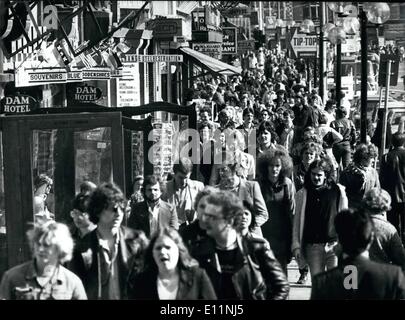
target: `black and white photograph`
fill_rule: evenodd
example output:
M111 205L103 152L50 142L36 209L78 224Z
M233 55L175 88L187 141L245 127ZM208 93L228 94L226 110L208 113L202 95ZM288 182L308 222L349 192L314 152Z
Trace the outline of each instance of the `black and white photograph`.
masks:
M285 300L293 306L294 301L317 300L405 300L405 2L245 1L0 0L0 300L129 300L156 318L212 318L230 316L236 319L252 319L253 308L266 312L266 306L254 300Z

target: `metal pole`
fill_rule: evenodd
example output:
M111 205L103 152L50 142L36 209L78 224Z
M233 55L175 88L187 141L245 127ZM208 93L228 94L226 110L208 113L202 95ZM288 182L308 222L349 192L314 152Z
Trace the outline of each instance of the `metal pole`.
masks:
M389 91L391 72L391 60L387 60L387 67L386 82L385 95L384 116L382 120L383 121L382 126L382 139L380 151L380 161L381 161L383 154L384 156L386 145L386 136L387 126L388 106L388 101Z
M360 13L360 27L361 49L361 108L360 117L361 125L360 129L361 131L360 137L361 139L361 143L366 143L367 137L367 89L368 91L367 84L367 44L368 46L367 39L367 17L365 12L361 8Z
M319 44L319 76L320 74L319 81L319 94L322 100L323 105L325 105L325 90L324 75L326 67L325 64L326 59L324 43L323 36L324 38L323 28L322 28L325 24L324 9L325 11L325 2L321 2L320 5L320 14L319 16L321 29L320 27Z
M338 109L340 107L341 93L341 55L342 57L341 50L341 43L339 42L336 46L336 69L337 67L336 74L336 105Z
M306 63L307 75L307 82L308 90L311 91L312 87L311 88L310 74L310 70L309 61L311 61L307 58L306 60L305 58Z

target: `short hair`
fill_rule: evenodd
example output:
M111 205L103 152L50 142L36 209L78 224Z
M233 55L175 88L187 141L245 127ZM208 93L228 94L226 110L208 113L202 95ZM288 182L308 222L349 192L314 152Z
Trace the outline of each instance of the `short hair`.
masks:
M96 224L99 222L99 217L102 211L108 208L112 204L125 202L125 198L121 190L115 183L111 182L106 182L97 187L91 194L87 207L90 221Z
M316 168L320 169L320 170L324 171L326 178L326 185L330 185L334 180L333 174L334 170L333 166L329 159L325 158L320 158L322 159L317 159L312 162L309 167L307 172L306 172L304 180L305 180L304 184L307 188L308 187L312 185L311 174L312 170Z
M211 194L207 196L207 202L214 205L218 206L222 208L222 213L225 220L230 221L231 219L235 219L238 214L243 210L243 204L239 197L233 193L229 191L223 190L219 190L218 192Z
M210 108L206 106L205 106L201 108L200 107L199 114L203 114L201 113L206 112L211 116L212 115L211 108Z
M36 176L34 180L34 188L37 189L43 185L53 185L53 181L48 175L44 174L39 174L41 175Z
M244 117L248 114L250 114L254 115L254 111L253 108L249 107L248 107L244 109L242 113L242 117Z
M39 244L48 246L55 245L57 249L58 253L58 259L60 263L64 263L71 260L74 246L74 242L68 227L64 224L53 221L49 221L42 224L35 225L34 228L30 229L27 233L28 240L33 253L35 253L34 248L35 244Z
M279 180L282 181L287 177L291 175L293 164L292 159L286 151L282 149L270 149L262 154L258 159L258 163L257 164L258 168L258 172L260 172L260 179L267 183L268 179L268 173L269 173L268 169L269 165L273 163L273 160L280 159L281 164L282 168L281 168L279 176Z
M189 158L183 157L179 159L178 163L175 163L173 166L173 173L180 172L184 174L188 174L191 173L193 169L193 165L192 161Z
M334 224L336 232L338 236L339 242L341 244L343 252L351 256L356 256L366 250L373 238L373 224L369 215L363 210L348 209L339 212L335 218Z
M327 112L321 112L319 116L319 120L318 118L319 124L327 124L328 120L326 113Z
M353 155L353 161L355 164L359 164L364 160L370 161L370 160L374 158L378 155L378 151L376 147L372 144L368 145L363 143L357 146Z
M166 226L161 228L156 232L152 235L149 245L146 250L144 260L144 270L150 270L157 273L158 272L158 268L155 261L153 257L153 252L154 246L156 242L159 238L164 236L168 237L175 242L178 247L179 251L179 256L178 267L181 269L188 269L195 266L198 266L198 262L193 258L191 256L180 235L176 229Z
M144 192L145 194L146 188L148 185L152 185L159 184L161 192L164 193L165 188L165 184L160 176L156 175L149 175L145 176L142 187L143 194Z
M82 212L87 212L87 208L90 197L88 194L84 194L80 193L76 195L72 202L72 208L78 210Z
M195 211L197 211L198 205L200 200L204 197L219 191L219 189L211 186L206 186L203 190L199 191L196 196L194 202L194 207Z
M87 180L81 183L79 189L81 194L88 194L95 190L97 187L97 185L91 181Z
M363 201L364 208L372 213L380 213L385 212L391 210L391 197L387 191L383 189L379 188L372 188L366 192L364 196Z
M398 147L403 146L405 145L405 133L396 132L396 133L392 135L392 144L394 147Z
M347 114L347 110L344 108L342 107L338 107L340 108L336 108L335 113L336 111L336 116L339 120L340 119L344 118Z

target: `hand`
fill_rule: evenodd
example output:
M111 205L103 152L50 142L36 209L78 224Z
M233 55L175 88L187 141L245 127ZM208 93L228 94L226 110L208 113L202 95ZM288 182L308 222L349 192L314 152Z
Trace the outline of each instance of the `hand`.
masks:
M293 255L298 263L299 260L300 262L301 257L301 253L300 250L301 252L300 248L296 248L295 250L294 248Z

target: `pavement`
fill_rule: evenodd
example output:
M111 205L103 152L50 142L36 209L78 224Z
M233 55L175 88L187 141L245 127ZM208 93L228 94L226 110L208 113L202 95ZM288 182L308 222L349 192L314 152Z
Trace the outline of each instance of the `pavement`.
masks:
M290 285L290 291L289 300L308 300L310 299L311 289L311 285L310 274L308 274L308 278L306 283L302 285L296 284L297 280L299 279L300 275L297 264L296 264L295 260L291 260L293 261L288 265L288 278Z

